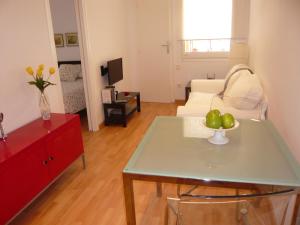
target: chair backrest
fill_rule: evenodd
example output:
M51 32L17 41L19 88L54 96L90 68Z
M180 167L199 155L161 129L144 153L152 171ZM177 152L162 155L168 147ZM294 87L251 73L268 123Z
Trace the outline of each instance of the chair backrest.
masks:
M202 197L192 197L168 198L169 216L174 218L169 218L170 224L179 225L254 225L280 225L284 224L285 217L287 209L292 198L293 191L287 192L289 193L260 196L254 196L246 197L242 196L236 197L216 196L212 198Z

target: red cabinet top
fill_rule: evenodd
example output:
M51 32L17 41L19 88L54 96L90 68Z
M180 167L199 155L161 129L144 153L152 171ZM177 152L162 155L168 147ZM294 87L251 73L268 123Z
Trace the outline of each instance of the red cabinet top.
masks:
M13 132L9 133L7 139L4 141L0 140L0 163L5 161L19 152L28 147L37 141L43 138L53 131L79 116L71 114L55 114L53 113L50 120L45 121L40 118L35 120L24 126L19 128Z

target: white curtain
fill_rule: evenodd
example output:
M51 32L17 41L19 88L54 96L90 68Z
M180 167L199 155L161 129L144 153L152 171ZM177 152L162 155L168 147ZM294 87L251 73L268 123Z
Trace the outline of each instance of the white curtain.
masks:
M232 32L232 0L183 0L183 40L190 40L186 46L188 46L190 51L206 52L213 51L230 51L230 40ZM221 39L219 40L193 40L195 39Z

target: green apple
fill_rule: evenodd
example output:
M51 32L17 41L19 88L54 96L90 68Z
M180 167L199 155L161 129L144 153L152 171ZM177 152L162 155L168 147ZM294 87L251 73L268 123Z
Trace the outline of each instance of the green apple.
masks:
M224 129L228 129L234 127L235 123L235 120L232 114L228 113L225 113L225 114L221 116L222 120L222 126Z
M220 113L220 111L218 110L212 110L208 112L206 116L206 125L207 127L215 129L219 129L222 125L222 119Z
M216 109L212 109L214 110L210 110L210 112L214 113L219 116L221 116L221 114L220 110Z

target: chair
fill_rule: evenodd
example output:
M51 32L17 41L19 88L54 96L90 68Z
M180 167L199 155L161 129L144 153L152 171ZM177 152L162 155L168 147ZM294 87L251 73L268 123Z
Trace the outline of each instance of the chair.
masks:
M296 193L293 189L281 190L270 193L261 194L261 193L242 195L228 195L210 196L183 194L176 198L167 197L167 206L165 222L166 225L245 225L283 225L285 221L288 208L293 201L291 201Z

